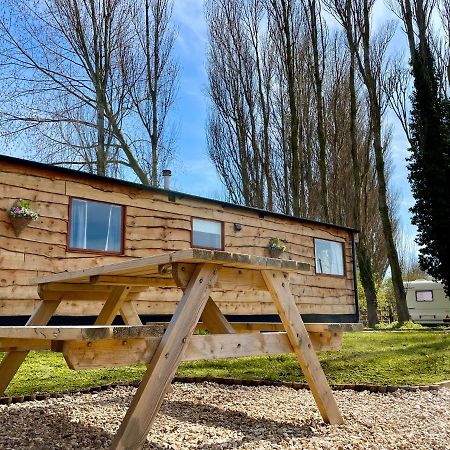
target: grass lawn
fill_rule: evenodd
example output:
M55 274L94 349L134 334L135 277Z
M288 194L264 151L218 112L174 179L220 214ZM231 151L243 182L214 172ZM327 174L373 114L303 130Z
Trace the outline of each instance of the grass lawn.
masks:
M388 331L378 331L369 333L349 333L344 336L343 350L336 352L325 352L318 354L330 384L355 384L359 383L403 385L430 384L450 379L450 333L441 332L415 331L396 332ZM28 394L39 392L54 392L69 391L116 381L132 381L141 379L145 367L139 366L128 368L94 370L74 372L68 368L61 354L47 352L37 353L32 351L7 390L8 395ZM272 356L206 361L186 362L178 369L178 376L204 376L231 377L247 379L281 380L290 381L305 381L293 355L278 355Z

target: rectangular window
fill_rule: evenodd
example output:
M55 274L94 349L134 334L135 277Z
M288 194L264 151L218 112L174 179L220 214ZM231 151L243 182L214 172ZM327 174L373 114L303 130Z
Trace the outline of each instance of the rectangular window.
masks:
M319 239L315 239L315 254L316 274L323 274L344 276L344 250L343 243L332 241Z
M76 198L72 198L71 201L69 229L69 249L117 253L123 253L123 240L124 206Z
M192 218L192 247L196 247L208 249L215 249L222 250L223 248L222 223L220 222L195 218Z
M433 291L431 290L424 290L420 291L416 291L416 301L419 302L432 302L433 300Z

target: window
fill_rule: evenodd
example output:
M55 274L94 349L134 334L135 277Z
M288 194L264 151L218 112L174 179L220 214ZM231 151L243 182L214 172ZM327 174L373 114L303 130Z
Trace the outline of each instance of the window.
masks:
M123 253L123 239L124 207L112 204L82 199L72 198L70 205L69 240L69 249L119 253Z
M195 218L192 218L192 246L197 247L209 249L214 249L223 250L223 244L222 223L220 222Z
M330 240L315 239L315 251L316 269L316 273L321 274L337 275L344 276L344 253L343 244L340 242L328 241Z
M416 301L419 302L432 302L433 300L433 291L431 290L424 290L420 291L416 291Z

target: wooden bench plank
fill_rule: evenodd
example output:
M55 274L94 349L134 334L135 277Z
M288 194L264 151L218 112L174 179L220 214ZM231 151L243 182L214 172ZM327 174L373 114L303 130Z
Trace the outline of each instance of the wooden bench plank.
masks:
M335 332L339 333L346 332L357 332L363 330L363 324L359 323L304 323L305 327L308 333ZM280 322L229 322L230 324L237 333L257 332L264 331L284 331L284 325ZM202 320L196 327L196 331L207 329L207 325ZM166 329L169 322L147 322L148 325L152 324L164 326Z
M363 331L363 324L359 323L305 323L305 328L309 333L332 332L348 332ZM272 322L231 322L231 324L237 332L260 331L281 331L285 329L282 323Z
M118 326L106 325L102 326L97 325L93 326L0 326L0 338L51 340L60 341L68 340L91 341L109 339L126 339L151 337L153 332L153 327L144 325L138 326L116 325Z
M77 370L107 367L117 367L140 364L148 364L161 340L161 333L155 336L149 336L148 333L156 334L153 326L146 326L145 337L133 338L126 337L124 333L111 339L79 340L54 340L19 338L0 338L0 351L25 350L51 350L63 353L70 368ZM225 334L201 335L192 336L182 360L187 361L206 359L214 359L289 353L293 352L292 347L285 332L269 332L265 333L243 333L231 335ZM309 335L315 350L335 350L340 347L341 335L336 333L313 333Z

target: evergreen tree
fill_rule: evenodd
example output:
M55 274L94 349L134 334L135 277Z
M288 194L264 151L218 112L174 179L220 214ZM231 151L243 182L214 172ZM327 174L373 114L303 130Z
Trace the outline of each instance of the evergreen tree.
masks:
M450 296L450 102L443 98L436 73L433 55L428 44L421 41L412 58L412 71L414 78L414 91L412 97L411 126L412 144L408 167L410 171L409 178L413 195L416 203L411 209L413 216L412 223L418 227L418 235L416 241L419 245L419 262L421 269L437 279L443 282L446 294Z

